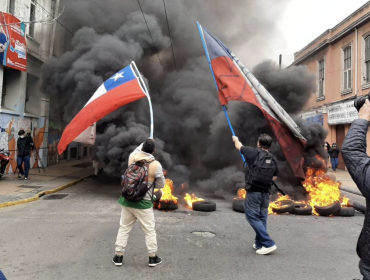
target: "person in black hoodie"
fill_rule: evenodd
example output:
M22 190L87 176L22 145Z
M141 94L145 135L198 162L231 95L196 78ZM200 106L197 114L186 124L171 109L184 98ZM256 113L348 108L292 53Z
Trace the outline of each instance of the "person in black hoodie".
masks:
M34 144L32 138L30 134L26 134L24 130L20 130L18 133L19 137L17 141L17 166L19 170L19 172L18 179L21 180L23 175L24 176L24 180L28 180L28 175L30 167L30 161L31 149L33 149ZM24 172L22 165L24 162Z
M343 158L349 173L362 194L366 199L366 205L370 206L370 158L366 153L367 143L366 138L369 127L370 115L370 103L367 99L365 103L359 111L358 119L354 120L345 138L342 149ZM363 227L359 237L356 250L358 255L360 258L359 268L364 280L370 280L370 208L367 206Z
M339 147L338 147L337 143L333 143L332 146L332 148L330 148L329 152L331 160L332 170L335 172L337 168L338 164L338 159L340 151Z

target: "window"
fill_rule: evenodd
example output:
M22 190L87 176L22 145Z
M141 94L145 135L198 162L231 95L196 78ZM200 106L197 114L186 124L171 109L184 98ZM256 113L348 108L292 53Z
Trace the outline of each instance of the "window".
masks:
M343 64L343 90L351 89L352 87L352 81L351 56L351 46L347 46L343 51L343 55L344 59Z
M9 13L14 15L15 11L15 0L9 0Z
M366 37L368 38L365 38L365 61L366 69L365 78L367 83L370 82L370 36Z
M29 32L28 32L30 37L34 37L34 32L36 16L36 5L35 0L31 0L30 11L30 17Z
M325 63L324 59L322 59L318 61L319 74L318 77L318 98L324 98L324 64Z

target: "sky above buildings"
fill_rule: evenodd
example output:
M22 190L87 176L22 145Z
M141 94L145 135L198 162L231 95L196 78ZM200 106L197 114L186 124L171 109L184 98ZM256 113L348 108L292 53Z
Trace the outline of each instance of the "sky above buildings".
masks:
M294 59L294 53L300 50L328 29L332 28L363 5L369 1L361 0L312 0L308 1L304 0L291 0L286 9L280 11L283 15L278 24L279 24L281 34L275 34L281 38L274 38L278 40L277 48L272 51L270 59L277 60L280 53L283 55L283 64L286 66L291 64Z

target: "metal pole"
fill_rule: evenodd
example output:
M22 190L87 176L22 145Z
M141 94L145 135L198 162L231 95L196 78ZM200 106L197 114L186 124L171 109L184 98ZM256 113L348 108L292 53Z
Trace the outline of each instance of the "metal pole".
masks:
M198 29L201 39L206 55L207 59L212 75L217 91L218 91L218 87L213 70L209 55L206 44L204 38L201 26L199 22L197 22ZM233 136L235 136L235 134L232 126L225 106L223 106L223 110L225 114L228 124ZM244 164L245 160L245 159L242 153L239 151L240 154Z
M153 113L152 104L149 92L146 86L144 81L143 80L139 71L134 61L132 61L132 65L136 71L138 75L138 77L143 87L148 100L150 112L151 123L150 128L150 138L153 138L154 130L154 120Z

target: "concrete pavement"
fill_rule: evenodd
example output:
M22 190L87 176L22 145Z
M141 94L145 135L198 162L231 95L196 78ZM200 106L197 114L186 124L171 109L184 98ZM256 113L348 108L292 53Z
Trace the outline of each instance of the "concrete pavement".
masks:
M0 208L26 202L37 200L39 196L59 191L80 181L92 175L93 171L91 160L82 160L62 161L59 163L45 168L45 174L41 168L40 174L37 169L30 169L29 178L27 181L23 180L18 180L17 175L4 175L0 180Z
M344 191L359 195L363 196L362 195L358 189L355 183L352 179L348 172L349 171L337 169L336 172L333 172L330 168L329 170L327 173L327 174L336 178L336 180L341 182L342 183L341 188Z
M60 200L47 200L47 195L35 202L0 209L0 243L0 268L8 278L13 280L56 279L136 279L187 280L200 279L204 280L233 279L296 279L305 280L362 279L358 269L359 260L355 251L357 239L363 224L364 215L358 213L353 217L324 217L287 215L269 216L268 221L269 233L276 242L278 249L272 255L264 256L257 255L253 249L254 233L252 229L247 223L243 214L232 211L230 198L201 193L193 189L197 196L210 199L218 204L215 212L195 212L181 205L178 210L171 212L155 211L159 253L164 263L151 269L147 265L148 260L143 233L138 224L135 225L130 235L123 267L115 267L111 260L114 254L114 245L119 225L120 207L117 202L121 189L118 181L109 183L106 177L97 180L83 181L70 188L63 190L64 198ZM215 237L206 237L191 233L195 231L207 231L215 233ZM349 193L349 198L364 204L364 198Z

